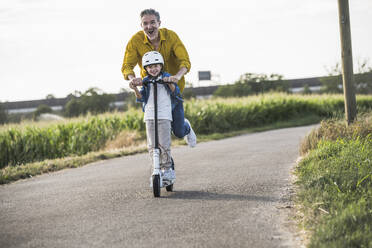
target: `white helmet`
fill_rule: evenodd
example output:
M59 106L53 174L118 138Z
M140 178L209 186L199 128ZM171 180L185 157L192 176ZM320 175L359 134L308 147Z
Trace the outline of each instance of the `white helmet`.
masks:
M149 65L156 64L162 64L164 67L164 60L162 56L159 52L155 51L151 51L146 53L145 53L142 58L142 64L143 68Z

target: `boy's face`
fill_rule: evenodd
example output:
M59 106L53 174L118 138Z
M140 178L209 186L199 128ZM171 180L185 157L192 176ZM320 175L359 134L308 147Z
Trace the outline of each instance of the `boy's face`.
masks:
M145 70L146 69L148 74L154 77L159 75L160 71L161 73L162 65L160 64L155 64L151 65L146 66Z

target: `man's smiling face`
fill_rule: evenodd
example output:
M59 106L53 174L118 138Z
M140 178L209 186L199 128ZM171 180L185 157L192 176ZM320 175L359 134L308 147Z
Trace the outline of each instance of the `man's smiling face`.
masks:
M155 15L144 15L141 19L141 26L143 29L146 35L150 41L154 41L158 38L158 34L160 25L160 21L158 21Z

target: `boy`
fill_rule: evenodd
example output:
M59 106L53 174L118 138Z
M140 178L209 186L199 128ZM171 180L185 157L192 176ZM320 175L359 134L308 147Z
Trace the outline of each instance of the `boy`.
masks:
M172 111L172 107L176 105L179 101L183 101L180 94L180 90L177 84L173 82L168 73L163 71L164 63L162 55L156 51L151 51L144 54L142 58L142 66L146 71L147 75L142 82L143 85L140 91L137 88L133 82L129 84L130 88L134 90L138 102L143 102L144 120L146 123L146 130L148 146L151 159L153 158L153 155L155 143L154 100L154 84L150 83L152 81L164 82L164 84L158 83L157 86L158 123L158 133L160 153L160 168L164 170L164 179L173 180L175 179L175 174L172 168L171 151L170 153L171 143L171 133Z

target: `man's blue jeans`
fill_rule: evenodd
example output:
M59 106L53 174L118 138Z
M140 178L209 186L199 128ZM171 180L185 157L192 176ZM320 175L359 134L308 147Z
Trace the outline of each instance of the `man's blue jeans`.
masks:
M173 120L171 124L174 135L179 138L183 138L185 136L190 133L190 126L185 122L184 121L184 113L183 102L181 101L179 101L176 105L172 111L172 116Z

